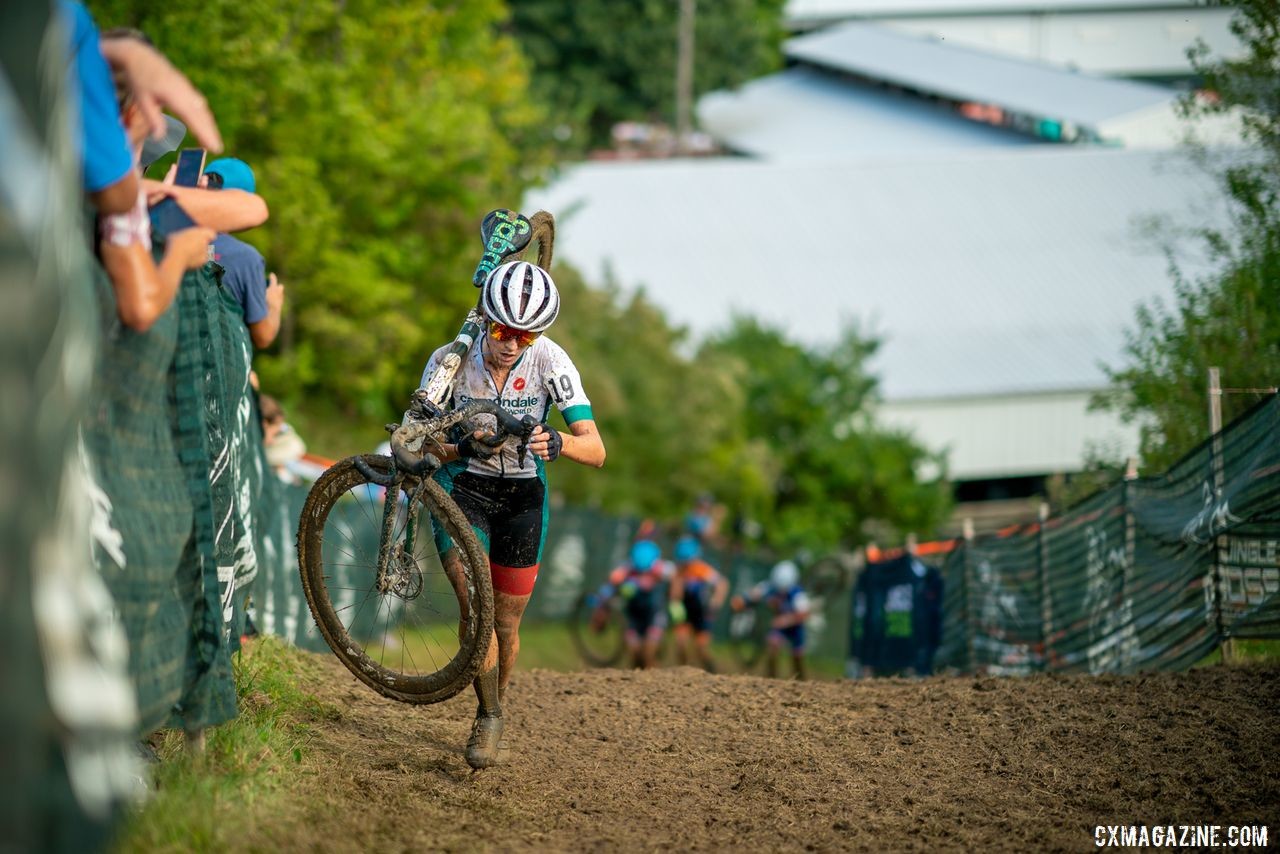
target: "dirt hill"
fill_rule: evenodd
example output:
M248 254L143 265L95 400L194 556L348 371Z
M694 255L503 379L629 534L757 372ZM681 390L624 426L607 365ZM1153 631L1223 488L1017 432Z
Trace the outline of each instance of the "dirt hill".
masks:
M518 673L508 697L509 757L505 766L474 774L461 756L475 702L469 694L437 706L411 707L382 699L354 681L331 657L319 655L321 676L308 688L341 711L318 722L309 755L311 795L301 813L247 839L248 847L364 851L511 849L615 851L675 848L701 850L899 850L910 849L1087 850L1098 824L1269 824L1271 835L1280 835L1280 668L1219 668L1135 677L939 678L922 681L794 683L743 676L713 676L684 667L650 672Z

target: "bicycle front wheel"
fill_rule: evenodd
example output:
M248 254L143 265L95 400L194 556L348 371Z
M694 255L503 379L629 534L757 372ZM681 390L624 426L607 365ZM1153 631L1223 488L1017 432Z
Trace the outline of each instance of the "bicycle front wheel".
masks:
M617 664L622 657L625 643L624 632L625 621L615 598L599 605L595 594L584 592L578 597L569 619L570 633L575 646L585 662L592 667L609 667Z
M379 573L379 556L387 490L371 481L356 466L357 459L378 475L390 473L391 458L377 454L339 460L315 482L303 506L298 535L299 566L304 592L319 631L336 656L356 677L382 695L407 703L436 703L454 696L472 682L487 652L493 629L493 597L487 557L467 519L450 496L435 481L404 481L396 488L385 566ZM436 548L433 532L437 525L451 537L459 563L446 564ZM464 612L471 616L464 624L459 620ZM410 491L417 493L411 508Z

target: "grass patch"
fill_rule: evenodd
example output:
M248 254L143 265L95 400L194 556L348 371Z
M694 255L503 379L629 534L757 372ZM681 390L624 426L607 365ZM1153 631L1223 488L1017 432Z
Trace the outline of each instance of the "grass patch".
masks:
M189 755L182 732L165 731L152 738L161 762L154 769L154 794L125 824L114 848L119 851L214 851L237 847L235 843L255 827L278 822L282 814L290 811L290 798L302 774L302 763L314 722L339 715L338 710L315 699L299 688L300 677L315 667L304 655L277 638L263 637L249 642L233 661L240 716L208 731L206 749L202 755Z
M1271 663L1280 662L1280 640L1262 639L1245 639L1235 638L1227 641L1228 656L1225 663L1229 665L1255 663ZM1223 646L1221 645L1195 664L1196 667L1216 665L1224 663Z

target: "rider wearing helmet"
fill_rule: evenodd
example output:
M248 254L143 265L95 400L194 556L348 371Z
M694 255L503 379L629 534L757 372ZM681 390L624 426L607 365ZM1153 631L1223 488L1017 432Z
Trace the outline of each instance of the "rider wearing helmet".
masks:
M743 597L735 596L730 604L734 610L742 610L748 602L765 602L773 613L767 640L767 673L771 678L778 675L778 657L784 639L790 646L797 679L806 679L805 650L805 626L810 614L810 601L800 584L799 570L795 563L785 559L774 566L767 581L757 585Z
M607 584L600 589L599 596L602 601L616 595L622 598L627 625L624 638L634 666L641 669L649 669L656 666L657 652L666 623L666 615L663 606L662 585L670 579L673 572L671 564L661 559L661 548L650 539L638 539L632 545L627 561L612 571Z
M549 273L534 264L515 260L494 269L483 285L479 305L485 317L485 333L464 358L445 409L460 407L476 399L498 400L502 408L516 417L532 415L539 423L530 437L524 459L510 444L495 453L478 440L494 430L493 416L479 416L480 429L444 447L444 466L434 475L463 511L489 551L495 606L495 640L474 684L480 702L465 757L477 769L495 764L503 726L501 702L519 651L519 625L536 581L548 518L545 465L562 457L596 468L604 464L605 450L577 369L565 351L543 334L557 318L561 299ZM437 544L454 584L462 584L459 558L447 533L436 531ZM421 383L424 387L449 348L438 349L427 362ZM558 431L546 422L553 404L562 414L568 432Z
M686 535L677 541L674 551L676 570L670 589L670 606L675 626L677 656L680 663L696 662L709 671L715 670L710 654L711 626L714 615L723 604L727 596L729 583L719 572L702 558L702 551L698 539L692 535Z

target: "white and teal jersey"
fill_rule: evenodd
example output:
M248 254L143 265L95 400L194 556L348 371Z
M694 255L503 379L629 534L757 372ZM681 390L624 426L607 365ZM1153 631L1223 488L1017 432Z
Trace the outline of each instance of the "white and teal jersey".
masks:
M583 389L579 373L565 350L544 335L530 345L511 369L503 388L499 389L483 361L483 339L475 343L467 354L455 380L451 408L458 408L478 399L500 399L502 408L516 416L533 415L539 422L545 422L553 404L561 411L566 424L593 419L590 402ZM527 453L522 468L519 464L516 446L511 443L499 454L488 460L468 459L467 469L477 474L501 477L534 477L539 475L542 461ZM420 385L424 386L448 349L446 345L433 353L424 370ZM493 416L478 417L476 426L480 429L496 429Z

